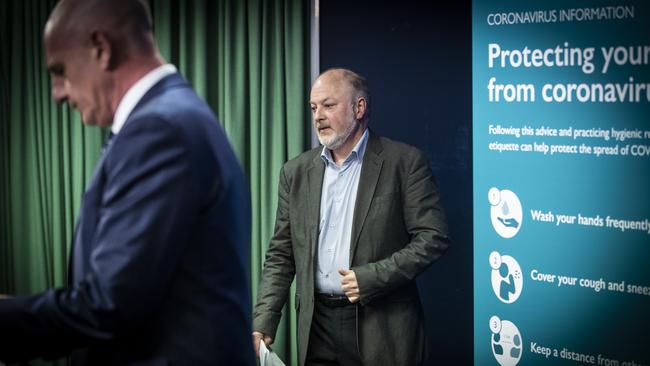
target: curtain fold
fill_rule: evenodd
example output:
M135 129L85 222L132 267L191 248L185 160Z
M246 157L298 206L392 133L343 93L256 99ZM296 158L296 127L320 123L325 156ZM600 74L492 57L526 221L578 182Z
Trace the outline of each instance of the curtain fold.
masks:
M68 257L74 223L85 184L99 155L104 133L101 129L83 127L76 112L71 112L67 106L56 106L50 94L50 81L44 62L42 31L54 1L27 0L3 2L1 10L3 19L0 87L1 105L0 150L2 154L0 169L0 277L0 291L19 294L39 292L46 288L65 285Z
M152 7L156 37L163 56L177 66L198 92L213 108L226 131L249 180L252 200L251 265L251 284L254 300L268 242L273 232L277 199L278 174L283 163L309 147L309 118L307 105L309 82L309 3L297 0L256 1L154 0ZM292 288L289 302L275 341L274 350L289 364L297 364L296 336L295 332L297 319L293 310L295 289Z
M158 45L164 57L176 66L216 113L225 130L248 177L253 207L251 242L251 288L254 301L267 246L273 230L277 200L278 174L283 163L309 147L309 114L307 105L309 82L309 3L298 0L150 0ZM50 80L44 64L42 29L56 0L0 1L0 293L36 293L46 288L64 285L74 224L84 189L98 158L106 130L84 127L77 112L55 104L50 94ZM293 289L277 335L274 349L287 364L297 364Z

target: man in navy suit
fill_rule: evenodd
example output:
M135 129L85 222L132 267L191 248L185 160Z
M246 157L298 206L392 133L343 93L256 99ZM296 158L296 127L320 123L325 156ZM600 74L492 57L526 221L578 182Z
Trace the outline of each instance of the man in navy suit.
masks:
M249 289L246 267L250 225L250 206L245 178L222 129L210 109L195 93L173 66L165 63L155 46L150 15L146 0L63 0L54 9L46 25L44 35L46 62L52 77L52 91L56 102L66 102L80 111L84 124L111 127L111 133L84 196L75 230L68 287L49 290L41 294L0 300L0 362L18 362L38 357L54 358L71 354L72 364L149 365L183 364L190 365L252 365L254 357L249 335L251 330Z

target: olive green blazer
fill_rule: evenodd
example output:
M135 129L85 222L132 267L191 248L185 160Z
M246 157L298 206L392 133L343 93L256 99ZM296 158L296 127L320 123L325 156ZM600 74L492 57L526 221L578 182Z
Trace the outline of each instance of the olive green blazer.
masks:
M378 136L370 132L362 167L353 219L350 252L351 269L355 271L360 291L360 300L357 307L358 346L364 365L417 365L427 356L423 314L415 278L445 251L449 243L446 221L429 165L423 153L416 148ZM320 156L321 148L316 148L302 154L286 163L280 172L279 193L275 230L267 251L256 303L253 313L253 329L274 337L295 274L296 280L296 308L298 321L297 338L299 363L304 366L314 307L314 257L317 247L322 183L325 166Z

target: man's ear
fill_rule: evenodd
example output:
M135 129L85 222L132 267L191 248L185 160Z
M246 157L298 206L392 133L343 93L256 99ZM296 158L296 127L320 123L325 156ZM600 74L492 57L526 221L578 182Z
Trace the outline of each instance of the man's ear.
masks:
M355 105L355 118L358 120L362 120L365 116L367 103L365 98L363 97L358 97L356 102Z
M113 47L113 43L109 39L106 33L101 31L93 31L91 35L92 54L92 58L98 62L103 70L109 70L113 68L115 63L115 53Z

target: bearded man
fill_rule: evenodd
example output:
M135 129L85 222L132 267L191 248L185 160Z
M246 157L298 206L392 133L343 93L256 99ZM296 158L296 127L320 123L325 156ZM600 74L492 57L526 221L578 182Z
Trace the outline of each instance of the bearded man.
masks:
M370 94L364 78L347 69L332 69L321 74L312 86L310 100L314 127L323 146L306 152L285 164L280 172L279 193L275 230L267 251L261 282L253 315L253 340L257 353L261 339L267 344L272 343L294 276L297 282L295 305L298 316L298 352L300 365L418 365L427 355L423 314L415 278L445 251L448 245L447 225L432 174L424 154L416 148L378 136L369 130Z

